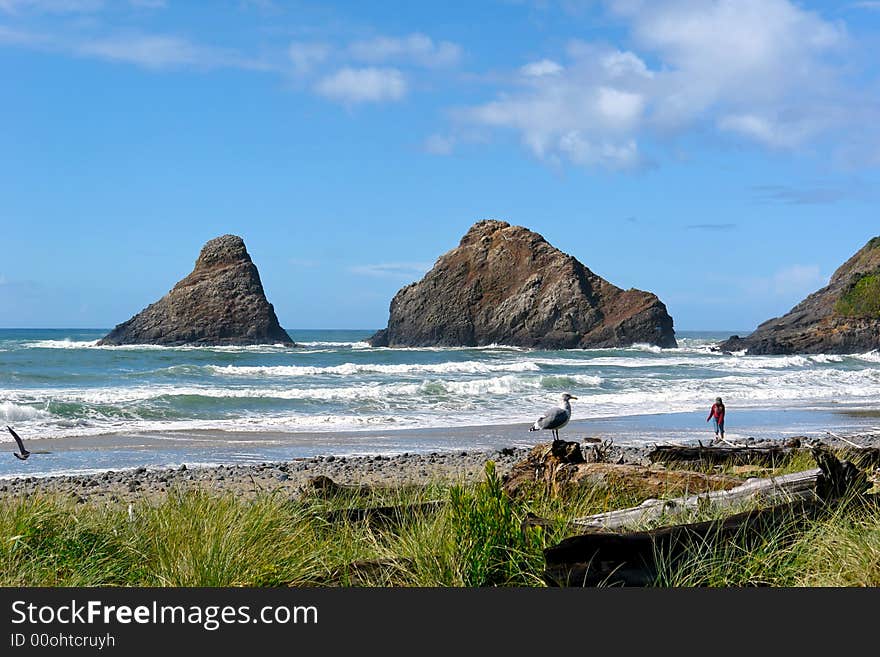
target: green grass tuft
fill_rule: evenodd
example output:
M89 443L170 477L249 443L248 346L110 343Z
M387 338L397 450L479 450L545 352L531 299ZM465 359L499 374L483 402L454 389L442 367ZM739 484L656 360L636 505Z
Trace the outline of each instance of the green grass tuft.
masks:
M541 559L540 546L541 529L533 528L524 531L521 527L523 511L504 491L493 462L489 461L485 467L485 481L470 489L460 486L454 487L450 493L450 509L455 548L460 556L464 586L484 586L509 584L520 581L523 572L534 569L534 563Z
M850 285L848 289L835 304L835 312L839 315L846 317L861 318L875 318L880 317L880 272L863 275Z

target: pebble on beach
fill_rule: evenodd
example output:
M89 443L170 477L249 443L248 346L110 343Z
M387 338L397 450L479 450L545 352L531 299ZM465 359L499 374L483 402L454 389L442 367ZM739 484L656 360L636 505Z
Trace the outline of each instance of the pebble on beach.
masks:
M197 487L217 493L227 492L245 498L269 491L294 496L314 477L325 476L342 485L376 485L389 486L473 482L482 478L487 460L493 461L502 476L529 453L531 447L506 447L497 450L406 453L391 455L353 456L324 455L274 463L222 465L213 467L188 467L185 463L175 468L148 468L143 466L123 471L109 471L89 475L42 477L22 477L3 480L0 486L0 499L19 495L41 493L67 495L81 503L115 501L130 502L162 496L173 489ZM612 445L607 455L608 462L648 465L647 454L655 445L643 443L635 445ZM880 446L880 434L860 436L857 441L864 446ZM747 445L779 444L779 441L751 439Z
M375 484L396 486L406 484L421 485L440 482L466 482L478 480L483 474L486 462L492 460L502 474L528 452L528 448L506 448L498 451L462 451L441 455L437 453L363 456L359 457L330 455L277 463L263 463L252 465L225 465L201 468L185 465L164 469L140 467L131 470L75 476L27 477L5 480L0 488L0 498L25 494L42 493L68 495L80 502L103 502L114 499L128 503L161 495L178 487L196 487L217 492L229 492L238 496L251 497L260 492L279 491L295 496L313 477L323 475L342 485Z

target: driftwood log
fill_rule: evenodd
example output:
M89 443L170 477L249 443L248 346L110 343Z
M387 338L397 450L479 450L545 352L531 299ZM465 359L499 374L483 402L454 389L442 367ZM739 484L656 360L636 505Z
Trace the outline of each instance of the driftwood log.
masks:
M653 530L622 533L610 532L595 532L570 537L544 550L545 564L543 579L550 586L648 586L657 582L664 561L670 568L696 546L710 542L719 542L736 538L745 542L757 539L782 523L788 523L794 528L811 518L817 517L826 507L819 499L808 501L800 500L763 509L743 512L722 519L662 527Z
M332 510L322 516L328 523L337 523L346 522L351 523L366 522L374 526L389 526L401 523L414 517L432 515L444 507L445 502L440 500L434 500L425 502L412 504L371 507L364 507Z
M324 575L317 578L314 583L321 586L394 586L401 573L413 567L414 562L413 558L402 558L398 559L390 559L364 560L349 563L336 568Z
M792 526L825 511L834 502L851 493L862 493L869 487L865 474L849 462L842 462L826 450L815 450L813 454L820 468L794 474L749 481L738 488L664 501L650 500L637 507L576 519L570 524L582 532L544 550L546 566L544 576L547 584L560 586L631 585L643 586L656 581L662 560L673 563L696 544L710 540L758 537L781 522L792 522ZM738 507L744 502L757 500L771 506L737 513L718 520L669 525L646 531L608 531L653 520L674 518L695 509L710 508L723 511Z
M780 445L757 447L688 446L670 446L665 445L656 447L646 456L651 463L672 464L676 465L687 464L696 464L702 466L727 465L758 465L768 467L778 467L786 460L799 453L809 452L808 448L792 447L785 447Z
M300 489L303 494L311 495L317 497L332 497L338 495L354 493L370 493L373 489L369 484L342 484L338 483L329 477L324 475L317 475L308 479L306 484Z
M339 483L324 475L318 475L309 478L306 483L299 488L299 494L303 497L330 499L336 497L367 497L373 495L395 494L403 490L419 490L425 487L418 484L408 484L400 486L390 485L362 484L347 484Z
M664 518L671 519L700 510L714 511L737 510L746 502L757 502L769 506L800 500L808 501L833 499L842 495L843 491L858 488L861 492L867 488L867 480L864 473L848 461L839 461L830 451L817 449L812 452L820 467L814 469L780 476L761 479L750 479L741 485L734 488L681 497L669 500L648 499L639 506L573 519L571 525L584 529L616 529L643 524Z
M428 516L440 510L446 503L441 500L431 500L419 503L375 506L363 506L330 510L321 516L327 523L358 522L365 522L377 527L395 525L417 516ZM324 475L318 475L309 479L305 487L301 488L301 494L305 496L327 499L341 496L353 500L366 501L372 494L398 493L400 488L362 484L341 484Z
M513 465L503 479L504 491L514 497L523 492L531 492L536 486L554 494L561 494L580 486L609 486L622 487L653 496L668 494L669 490L692 491L707 491L733 487L742 480L730 475L712 474L683 470L679 471L654 468L632 464L607 463L608 443L595 444L583 448L579 443L557 440L549 444L537 444L525 458Z
M751 446L699 446L664 445L655 447L647 456L649 462L683 467L692 466L704 467L720 465L754 465L772 468L778 467L793 456L810 453L811 448L791 445ZM880 463L880 448L872 447L859 447L851 445L845 447L830 448L839 459L847 460L862 468L877 467Z

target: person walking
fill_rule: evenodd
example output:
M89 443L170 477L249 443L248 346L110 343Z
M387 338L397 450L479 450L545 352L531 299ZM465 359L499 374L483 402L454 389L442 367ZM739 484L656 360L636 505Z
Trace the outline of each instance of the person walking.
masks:
M710 410L709 416L707 418L707 422L714 419L715 439L716 443L719 439L723 442L724 438L724 429L725 407L722 401L721 397L717 397Z

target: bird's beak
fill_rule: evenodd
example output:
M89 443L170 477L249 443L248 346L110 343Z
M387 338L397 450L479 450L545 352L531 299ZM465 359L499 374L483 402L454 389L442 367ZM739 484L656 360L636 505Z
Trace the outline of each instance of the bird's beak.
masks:
M571 396L570 399L577 400L578 398L574 396Z

